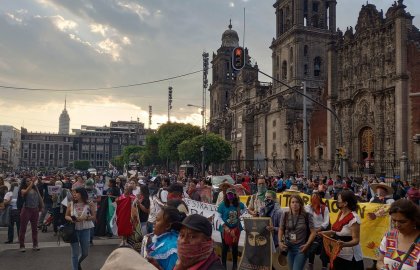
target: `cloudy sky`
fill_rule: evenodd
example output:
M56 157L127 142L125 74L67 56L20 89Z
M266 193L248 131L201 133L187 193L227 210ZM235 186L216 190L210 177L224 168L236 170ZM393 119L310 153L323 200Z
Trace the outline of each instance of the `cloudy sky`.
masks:
M243 9L246 8L246 46L263 71L271 73L271 53L269 46L275 33L274 0L18 0L0 0L0 85L17 87L63 89L97 88L140 83L162 79L202 69L202 54L204 50L211 54L221 46L221 34L226 30L231 17L234 30L238 31L241 45L243 34ZM61 92L11 90L0 88L0 124L12 125L18 128L23 126L31 131L58 132L58 117L64 107L64 99L67 94L67 107L71 120L71 128L78 128L82 125L109 125L110 121L135 119L148 123L148 105L153 106L153 128L167 120L167 99L168 85L174 88L172 121L202 124L199 109L185 106L189 103L201 105L202 73L197 73L187 77L148 85L110 90ZM355 25L361 6L367 0L337 0L337 26L342 29ZM417 0L405 0L408 10L415 16L414 25L420 27L420 6ZM379 8L386 11L393 1L389 0L369 0ZM260 77L263 82L270 79Z

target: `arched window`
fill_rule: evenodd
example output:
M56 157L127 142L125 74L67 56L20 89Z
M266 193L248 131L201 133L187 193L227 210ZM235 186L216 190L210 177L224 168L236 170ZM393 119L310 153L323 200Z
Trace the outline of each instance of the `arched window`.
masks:
M318 156L318 160L322 160L323 158L324 151L322 147L319 147L318 150L318 154L317 152Z
M292 62L293 62L294 55L293 54L293 47L291 47L289 51L289 61Z
M282 79L285 80L287 79L287 61L283 61L282 66Z
M314 76L318 77L319 75L320 77L321 70L321 66L322 62L320 57L319 56L314 59Z

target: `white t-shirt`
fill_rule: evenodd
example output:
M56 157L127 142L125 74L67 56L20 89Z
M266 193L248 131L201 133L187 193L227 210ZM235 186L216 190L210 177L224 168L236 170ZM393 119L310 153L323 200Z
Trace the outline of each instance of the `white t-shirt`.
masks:
M387 235L384 236L381 242L380 247L380 251L384 256L384 265L388 265L388 270L398 270L399 266L405 255L407 251L402 251L398 250L398 231L394 230L396 234L395 237L388 237L388 244L387 241ZM405 261L403 266L400 270L417 270L418 268L420 257L420 244L418 244L411 253L409 258ZM414 261L413 258L417 258ZM393 248L395 244L395 249Z
M359 261L363 259L363 256L360 244L357 245L352 247L344 247L339 254L338 257L342 258L346 260L352 261L354 255L355 261ZM342 230L339 232L335 233L339 236L352 236L351 231L351 227L354 223L361 224L361 222L360 218L356 212L352 212L353 216L354 216L352 220L350 220L350 222L343 226Z
M329 211L327 207L325 207L324 212L324 214L323 215L320 211L320 214L317 214L313 211L311 206L309 205L305 205L305 211L310 214L311 214L313 218L314 228L316 228L317 229L322 227L323 230L325 230L328 226L330 222L330 218Z
M10 201L10 205L11 205L13 210L16 210L17 208L17 193L14 197L13 194L13 193L14 192L10 191L6 193L4 197L4 200Z

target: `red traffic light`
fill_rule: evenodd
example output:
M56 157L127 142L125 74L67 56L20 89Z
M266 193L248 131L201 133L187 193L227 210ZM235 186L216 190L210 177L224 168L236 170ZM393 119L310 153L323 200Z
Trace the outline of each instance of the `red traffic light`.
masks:
M236 47L233 51L232 56L232 65L233 69L237 70L241 70L245 65L245 52L244 48L240 47Z

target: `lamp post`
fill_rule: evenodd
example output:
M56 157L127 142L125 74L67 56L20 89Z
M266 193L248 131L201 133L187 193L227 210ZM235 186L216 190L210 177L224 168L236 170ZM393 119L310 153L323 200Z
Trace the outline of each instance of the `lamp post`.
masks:
M202 169L203 177L205 176L205 148L204 146L206 138L205 120L205 115L204 108L201 106L191 104L187 104L188 107L193 107L198 108L201 110L202 120L202 130L204 137L203 141L203 145L200 149L202 153L202 160L201 165Z

